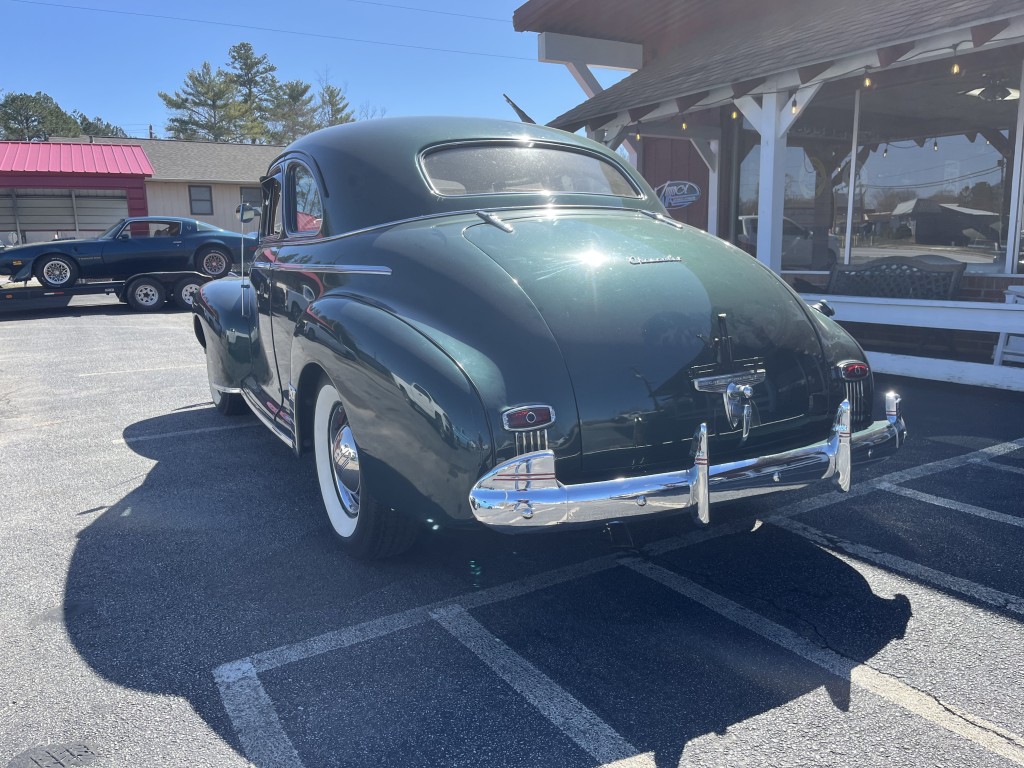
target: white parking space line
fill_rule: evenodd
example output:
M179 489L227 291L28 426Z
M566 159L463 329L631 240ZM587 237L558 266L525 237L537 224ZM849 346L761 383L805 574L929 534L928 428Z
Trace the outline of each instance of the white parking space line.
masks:
M997 755L1020 765L1024 765L1024 739L983 719L940 702L933 696L910 686L891 676L812 643L794 632L763 617L730 600L710 591L681 575L649 562L637 559L622 564L667 587L815 665L939 726L968 740Z
M130 445L135 443L181 437L184 436L249 428L261 426L260 422L253 421L248 423L243 424L209 427L186 430L167 432L128 438L119 438L111 442L115 444L124 443Z
M616 763L621 766L626 759L643 760L636 749L588 708L496 637L458 605L451 605L432 613L434 619L512 688L522 696L552 723L595 759L603 763ZM654 765L653 760L645 760L635 765Z
M996 469L1010 473L1024 475L1024 467L1019 467L1011 465L1007 465L992 461L984 465L987 467Z
M214 674L225 708L237 732L246 756L251 762L259 766L273 766L277 768L305 768L276 713L273 703L260 682L253 665L245 660L217 667Z
M77 376L84 378L91 377L154 372L174 370L205 368L207 364L203 363L201 364L194 364L175 366L109 371L81 373Z
M770 519L770 524L780 527L805 538L826 550L844 552L858 559L873 563L889 570L909 576L921 582L929 584L949 593L960 594L970 599L1024 617L1024 598L987 587L869 547L832 536L795 520L780 517Z
M454 605L464 610L508 600L617 567L623 561L613 554L586 561L327 633L220 666L213 671L232 722L241 739L247 756L256 763L302 768L302 764L276 716L273 706L257 674L425 623ZM794 532L830 551L842 550L856 557L1003 610L1024 616L1024 600L866 547L830 537L791 518L874 492L886 486L977 463L997 466L988 460L1024 448L1024 438L889 474L855 485L847 494L837 491L822 493L762 517L764 521ZM892 679L896 688L889 692L897 699L906 694L908 709L969 738L984 746L991 742L993 752L1009 748L1014 761L1024 766L1024 744L1018 744L1014 735L1001 736L998 728L980 719L955 711L923 693ZM655 556L751 529L761 524L755 517L749 517L674 537L643 547L645 556ZM645 768L653 763L653 755L634 753L601 768ZM144 436L133 440L146 440L258 425L254 423ZM881 691L888 690L889 678L868 680ZM269 761L256 760L257 755L274 755ZM730 602L709 592L718 601ZM847 668L855 663L845 660Z
M894 485L885 484L877 486L882 490L933 505L938 506L1014 526L1024 527L1024 518L1017 517L981 507Z

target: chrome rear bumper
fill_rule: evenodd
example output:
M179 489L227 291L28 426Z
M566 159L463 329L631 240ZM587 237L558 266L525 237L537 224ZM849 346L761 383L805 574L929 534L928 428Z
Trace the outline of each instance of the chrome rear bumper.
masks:
M555 525L585 525L642 516L653 516L692 506L703 523L710 521L709 503L804 487L819 481L830 481L844 491L849 491L852 465L894 453L907 438L898 394L886 394L886 418L851 436L851 409L848 400L840 405L829 439L779 454L716 465L709 464L707 425L702 423L693 438L697 447L694 466L687 470L565 486L556 479L554 452L547 450L523 454L492 469L475 484L468 498L476 520L504 533L534 532Z

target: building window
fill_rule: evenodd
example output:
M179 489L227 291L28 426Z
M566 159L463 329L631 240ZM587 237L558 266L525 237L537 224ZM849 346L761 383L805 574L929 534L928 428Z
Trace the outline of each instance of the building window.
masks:
M240 202L249 205L258 209L262 207L263 201L263 195L262 188L257 186L251 187L240 187Z
M213 215L212 187L203 185L189 185L189 189L190 211L191 215Z

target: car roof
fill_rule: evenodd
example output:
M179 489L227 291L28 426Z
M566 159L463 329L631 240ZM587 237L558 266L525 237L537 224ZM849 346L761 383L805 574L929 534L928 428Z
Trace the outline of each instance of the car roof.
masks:
M545 126L481 118L447 117L407 117L359 121L316 131L292 143L270 167L295 157L312 165L326 194L324 223L327 234L334 235L428 215L459 211L557 204L623 207L665 212L650 186L616 153L588 139ZM524 140L558 144L568 149L598 154L624 171L641 189L642 196L637 198L561 193L557 195L536 192L494 195L439 196L431 190L419 166L419 157L429 149L450 143Z

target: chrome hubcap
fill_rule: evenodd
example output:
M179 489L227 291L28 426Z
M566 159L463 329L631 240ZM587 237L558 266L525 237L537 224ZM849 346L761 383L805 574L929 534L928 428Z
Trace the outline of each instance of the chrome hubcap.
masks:
M67 282L70 278L71 271L67 264L61 261L52 261L44 266L43 273L49 283L57 285Z
M218 252L211 252L204 256L203 263L204 270L211 274L218 274L224 271L226 266L226 260L224 256Z
M330 414L328 435L330 443L332 473L336 490L344 512L349 518L357 518L359 511L360 472L358 451L351 430L348 425L344 409L340 404L336 404Z

